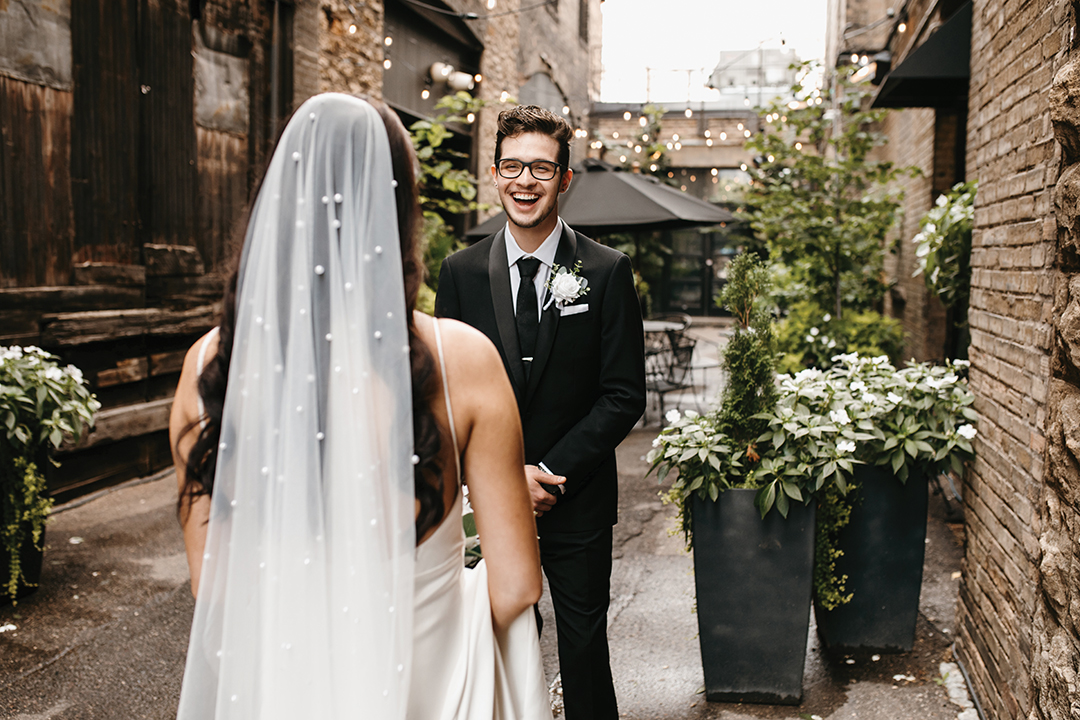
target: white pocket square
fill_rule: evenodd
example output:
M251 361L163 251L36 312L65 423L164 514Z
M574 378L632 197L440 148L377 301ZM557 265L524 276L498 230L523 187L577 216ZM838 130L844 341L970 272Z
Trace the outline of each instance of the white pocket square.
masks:
M571 305L565 306L560 308L560 315L564 317L587 312L590 306L587 304Z

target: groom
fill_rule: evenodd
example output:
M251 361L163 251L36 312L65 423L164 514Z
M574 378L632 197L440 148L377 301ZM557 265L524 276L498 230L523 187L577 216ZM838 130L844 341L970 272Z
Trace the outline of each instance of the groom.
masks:
M605 629L612 563L612 527L617 520L617 476L615 450L645 410L643 329L630 263L625 255L578 234L558 217L558 197L568 189L574 172L568 168L573 128L562 118L537 106L520 106L500 113L492 175L508 219L505 228L443 261L436 303L436 315L462 320L484 332L497 345L516 394L524 433L526 475L537 516L542 565L548 581L555 613L566 720L605 720L618 718Z

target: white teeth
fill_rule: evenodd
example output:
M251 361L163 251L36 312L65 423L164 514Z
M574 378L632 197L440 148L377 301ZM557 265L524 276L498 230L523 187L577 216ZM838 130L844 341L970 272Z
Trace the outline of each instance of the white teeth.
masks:
M538 199L539 196L534 194L519 193L515 193L512 197L516 200L529 201Z

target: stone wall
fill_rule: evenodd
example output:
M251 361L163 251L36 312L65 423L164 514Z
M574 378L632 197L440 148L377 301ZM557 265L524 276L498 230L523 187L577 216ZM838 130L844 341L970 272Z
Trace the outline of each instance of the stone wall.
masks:
M1039 503L1040 589L1033 631L1033 690L1041 718L1054 719L1076 716L1080 703L1077 673L1080 668L1080 550L1075 539L1080 537L1080 326L1080 118L1080 62L1073 46L1070 62L1058 71L1049 95L1050 115L1059 148L1061 172L1052 196L1057 225L1056 288L1054 303L1055 332L1048 403L1047 434L1047 472ZM1058 2L1056 9L1057 18L1047 50L1057 49L1056 59L1060 59L1076 39L1073 30L1076 18L1076 2L1071 9Z
M978 696L989 718L1071 718L1069 700L1075 701L1076 631L1071 619L1080 617L1075 601L1077 549L1067 533L1075 533L1077 518L1075 459L1070 475L1067 434L1076 434L1068 420L1075 417L1075 380L1067 351L1060 349L1069 330L1066 316L1055 325L1055 314L1070 306L1071 267L1065 252L1055 264L1058 231L1050 201L1058 175L1061 156L1051 131L1048 95L1054 72L1063 65L1075 18L1066 0L1015 2L976 0L973 20L966 176L979 181L972 252L971 333L971 385L980 417L975 460L965 482L967 539L960 595L957 649L970 674ZM1055 376L1050 390L1052 356Z

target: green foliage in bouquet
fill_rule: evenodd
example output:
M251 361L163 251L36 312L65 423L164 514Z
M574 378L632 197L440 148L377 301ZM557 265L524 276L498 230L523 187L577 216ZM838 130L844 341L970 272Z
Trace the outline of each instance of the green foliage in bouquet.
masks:
M955 184L948 194L939 196L934 206L923 218L920 223L921 231L911 240L917 245L916 254L918 265L915 275L923 274L928 289L940 298L946 308L967 305L970 288L971 271L970 262L972 230L974 219L974 202L977 190L977 182Z

